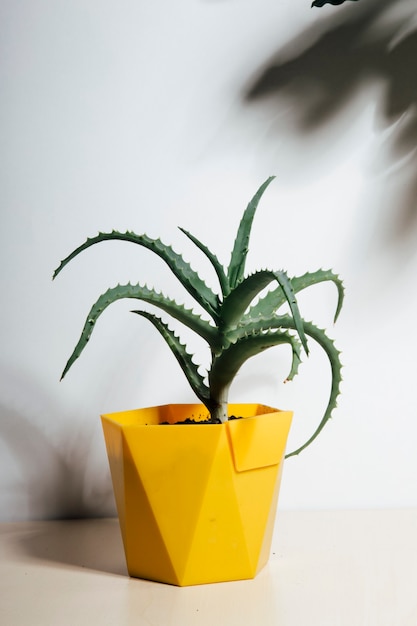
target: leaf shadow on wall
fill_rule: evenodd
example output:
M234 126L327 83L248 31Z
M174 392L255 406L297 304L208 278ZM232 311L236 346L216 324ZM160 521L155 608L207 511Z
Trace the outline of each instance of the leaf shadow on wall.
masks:
M10 501L15 517L20 518L36 519L40 517L55 518L70 518L84 516L86 512L81 502L82 484L82 471L75 471L60 453L50 443L44 433L21 414L9 407L0 406L0 435L8 453L13 458L17 468L16 476L12 478L3 497L5 501L4 506Z
M381 215L388 215L380 244L399 247L411 239L413 251L417 224L417 76L415 69L417 56L417 11L412 2L397 0L369 0L348 7L342 12L335 13L305 30L282 48L266 64L257 77L248 87L244 96L247 103L251 104L268 99L275 99L278 109L286 102L290 105L296 129L305 138L310 134L323 131L330 122L342 115L362 90L377 84L377 111L375 123L380 132L381 141L378 147L378 155L370 166L378 178L378 201ZM321 167L326 168L326 152L320 155ZM345 123L341 132L349 134L349 126Z
M74 427L74 421L68 418L65 424L60 423L56 433L51 425L56 417L65 414L64 408L55 405L52 399L42 392L41 387L21 374L11 373L0 367L3 400L0 404L0 441L3 447L2 462L6 472L6 482L1 492L1 513L3 521L27 519L69 519L99 515L108 510L106 493L99 490L93 491L88 484L88 466L92 442L92 433L87 429Z

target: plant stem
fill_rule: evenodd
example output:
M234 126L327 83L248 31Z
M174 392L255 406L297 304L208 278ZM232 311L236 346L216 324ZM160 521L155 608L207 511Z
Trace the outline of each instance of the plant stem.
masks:
M219 421L222 423L228 422L228 406L229 384L225 387L221 388L219 393L216 398L212 398L210 404L210 414L213 421Z

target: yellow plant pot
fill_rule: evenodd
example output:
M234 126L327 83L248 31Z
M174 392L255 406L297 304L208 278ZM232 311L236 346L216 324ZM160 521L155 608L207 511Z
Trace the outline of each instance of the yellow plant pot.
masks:
M184 405L168 405L104 415L102 421L128 569L131 576L182 586L253 578L268 561L276 510L283 460L292 414L256 404L229 405L230 414L245 418L218 424L195 425L183 424L171 425L189 418L201 421L208 418L204 405Z

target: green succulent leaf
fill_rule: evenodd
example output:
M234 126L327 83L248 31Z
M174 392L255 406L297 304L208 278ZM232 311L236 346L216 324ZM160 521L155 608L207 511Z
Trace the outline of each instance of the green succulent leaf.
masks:
M327 336L326 332L309 322L304 322L304 326L306 334L319 344L325 352L329 360L331 368L331 388L328 402L323 416L318 426L309 439L295 450L287 454L286 458L297 455L311 444L315 440L331 417L333 411L337 405L337 399L340 393L341 378L341 371L342 367L340 359L340 353L335 346L333 341ZM288 316L287 321L289 329L293 327L293 321ZM284 325L285 323L282 319L280 324Z
M244 276L247 253L248 253L250 235L254 216L260 200L266 189L275 178L275 176L271 176L263 183L247 206L240 223L231 256L228 272L228 277L230 289L234 289Z
M240 338L226 349L218 356L213 359L212 367L209 373L209 383L212 396L217 396L221 395L221 390L228 387L231 383L242 365L250 358L269 348L287 343L291 346L293 355L291 369L287 379L291 379L296 374L300 360L300 345L297 339L287 332L283 331L274 331L270 329L264 332L256 331L255 330Z
M159 239L153 239L145 235L138 235L132 232L128 231L124 233L117 231L113 231L109 233L100 233L95 237L89 238L62 261L53 274L53 279L57 276L67 264L79 254L90 247L96 244L104 241L115 240L131 242L144 247L158 255L168 266L188 292L216 322L217 318L218 298L199 276L183 258L173 250L171 246L165 244Z
M127 284L117 286L109 289L103 294L99 298L92 307L88 315L79 340L71 356L66 365L61 378L62 379L87 345L98 319L108 306L121 299L134 299L143 301L158 307L166 312L202 337L210 346L213 350L218 347L218 342L216 330L207 322L190 310L170 299L145 286Z
M312 338L325 352L330 362L332 378L330 395L328 403L322 419L311 437L301 446L286 456L288 457L293 456L298 454L313 442L330 418L333 411L336 406L337 398L340 393L341 373L341 368L340 353L336 348L333 341L328 337L325 331L320 329L310 322L304 321L303 325L306 335ZM295 324L293 319L289 315L281 316L260 317L255 320L245 320L231 335L232 340L237 337L243 338L247 335L251 336L255 333L261 333L277 329L282 331L282 329L295 330ZM297 372L299 362L293 360L293 369L287 380L291 380ZM299 356L298 352L295 356Z
M319 270L315 272L309 272L301 276L291 278L291 282L292 288L295 294L313 285L328 281L333 282L337 289L338 293L338 299L334 321L336 322L342 307L344 298L344 288L342 280L335 273L330 270ZM270 291L251 308L247 315L248 318L255 318L259 316L268 316L279 310L279 308L287 301L281 289L278 288Z
M200 241L193 235L191 233L180 227L179 226L179 230L185 234L205 255L211 263L217 275L221 288L223 296L226 296L230 291L228 280L223 267L216 256Z
M269 284L276 279L274 273L267 270L261 270L243 279L231 292L224 300L221 308L221 312L220 316L221 322L225 328L230 328L237 324L241 319L247 308L255 297Z
M286 301L289 305L292 316L294 327L297 332L307 356L309 353L306 337L304 329L304 323L301 317L293 288L292 283L284 271L280 271L278 272L274 272L276 278L279 283L281 288L284 293Z
M273 332L278 330L282 331L287 329L289 316L274 316L268 317L259 317L254 320L250 320L246 319L240 324L228 333L228 337L230 344L234 344L239 340L245 339L245 337ZM294 345L298 346L297 350L293 350L293 360L290 373L287 377L286 382L292 380L298 372L298 369L301 362L300 353L301 355L301 343L293 336Z
M288 303L294 320L295 326L303 346L308 355L308 348L301 317L293 288L292 283L284 271L273 272L268 270L263 270L244 278L225 300L221 308L221 321L226 328L231 327L239 322L242 318L245 311L255 296L273 280L277 280L279 284L278 290L282 295L283 301Z
M179 338L174 333L159 317L146 311L137 310L133 312L149 320L160 333L173 353L183 371L193 391L200 401L210 409L210 397L209 390L198 370L198 366L192 361L192 355L186 351L186 346L180 342Z

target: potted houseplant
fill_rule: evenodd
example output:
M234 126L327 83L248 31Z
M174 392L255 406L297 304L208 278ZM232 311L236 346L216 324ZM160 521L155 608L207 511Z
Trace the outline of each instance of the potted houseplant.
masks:
M328 357L332 373L330 397L323 417L309 440L287 456L296 455L315 439L330 417L339 393L341 364L338 351L324 330L302 319L296 297L297 292L324 281L331 281L338 289L337 317L342 306L344 291L340 278L331 271L321 270L291 278L283 271L262 270L246 276L245 266L252 223L260 199L274 177L270 177L261 186L243 213L227 270L203 243L187 231L180 229L209 260L217 276L221 289L215 294L183 258L160 240L129 232L111 231L88 239L61 262L54 277L79 253L100 242L114 240L131 242L146 248L162 258L205 314L204 318L149 287L139 284L116 285L100 296L89 312L79 340L64 369L63 377L87 345L97 320L109 305L120 299L133 299L151 304L204 339L210 349L211 365L205 378L179 338L158 314L142 310L132 311L150 321L165 340L179 363L200 403L185 405L170 405L140 409L102 416L102 421L129 573L133 576L179 585L188 585L254 577L268 560L285 449L292 413L257 404L228 405L228 392L236 373L249 358L271 347L284 344L291 347L292 357L288 381L296 375L302 354L308 355L308 337L318 343Z

